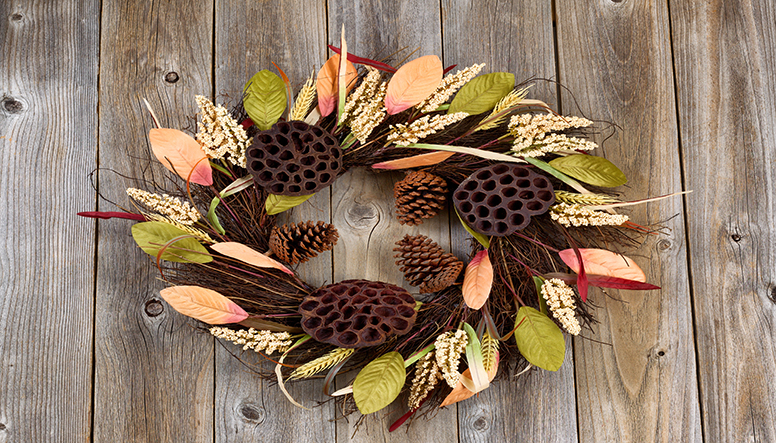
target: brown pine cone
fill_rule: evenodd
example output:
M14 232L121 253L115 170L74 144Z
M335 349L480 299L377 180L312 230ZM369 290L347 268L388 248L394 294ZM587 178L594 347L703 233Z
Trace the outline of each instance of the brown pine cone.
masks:
M401 224L407 224L411 226L421 224L423 219L430 218L434 216L443 208L447 191L447 185L444 179L423 171L413 171L402 180L396 183L394 187L394 197L396 201L396 209L397 217Z
M453 254L447 253L433 241L424 235L411 236L406 234L401 241L395 242L398 247L393 250L399 252L394 256L400 260L395 261L405 275L405 279L413 286L419 286L419 290L424 293L439 291L448 287L454 283L464 266L463 262L457 259Z
M292 223L278 227L273 227L269 240L270 248L279 259L293 265L300 262L304 262L324 251L331 250L336 243L339 236L335 227L322 221L315 222L308 221L297 224Z

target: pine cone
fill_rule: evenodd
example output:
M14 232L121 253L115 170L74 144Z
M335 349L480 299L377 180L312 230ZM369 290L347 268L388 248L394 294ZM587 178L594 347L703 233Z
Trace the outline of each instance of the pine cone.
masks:
M298 224L292 223L278 227L273 227L270 237L270 248L279 259L293 265L300 262L304 262L324 251L331 250L336 243L339 236L335 227L322 221L315 222L308 221Z
M446 197L447 185L444 179L423 171L413 171L402 180L396 183L394 187L394 197L396 201L396 207L397 217L401 224L406 224L413 226L422 223L422 219L430 218L436 215L443 207Z
M410 236L405 234L405 238L395 244L399 247L393 249L399 253L394 256L400 260L395 261L405 275L405 279L413 286L419 286L419 290L423 293L441 291L454 283L464 266L462 262L450 253L445 253L443 249L425 235Z

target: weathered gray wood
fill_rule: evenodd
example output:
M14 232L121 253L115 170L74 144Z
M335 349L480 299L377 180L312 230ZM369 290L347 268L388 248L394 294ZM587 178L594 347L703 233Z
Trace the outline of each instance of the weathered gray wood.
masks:
M58 3L19 1L0 3L0 152L3 160L0 164L0 442L22 442L45 441L56 435L59 441L86 441L90 435L95 222L76 217L75 212L94 209L94 194L86 176L95 167L99 1L66 1Z
M307 1L259 2L240 0L218 0L216 14L216 92L236 99L240 97L245 83L253 74L265 68L277 72L270 62L274 62L288 75L295 94L309 76L325 62L325 38L326 14L324 1ZM334 423L327 421L333 418L334 408L332 403L312 408L324 399L321 380L289 384L288 389L296 400L312 409L307 411L292 405L273 382L263 381L221 346L216 347L216 442L290 442L329 442L335 439ZM294 210L293 221L316 220L330 221L330 192L327 188ZM299 267L300 274L310 285L317 286L331 279L331 253L327 252ZM240 355L249 364L263 363L265 370L275 367L251 351ZM240 352L239 348L223 343L233 352ZM278 223L288 222L288 217L282 216Z
M482 72L514 72L518 83L530 78L555 78L555 64L551 2L513 0L509 2L483 1L443 1L444 52L446 65L458 64L459 69L477 63L487 63ZM499 380L477 397L459 404L459 425L462 441L496 441L518 437L526 440L567 442L577 440L573 352L568 337L566 359L561 369L556 373L534 369L515 380ZM464 259L470 251L470 237L453 216L453 242L455 253ZM539 81L530 89L530 97L543 100L550 105L556 103L556 86L550 82Z
M663 287L659 292L610 291L608 296L597 290L591 295L590 303L599 306L594 313L601 322L595 329L596 334L582 333L609 345L578 338L575 343L578 419L581 441L701 441L696 371L683 218L682 200L675 198L637 207L628 212L640 224L661 223L669 229L666 235L652 236L638 249L628 252L645 271L648 280ZM562 0L557 3L557 23L560 81L568 86L591 117L615 122L623 128L599 151L620 167L631 180L623 195L627 199L638 199L682 190L681 183L667 7L665 2L612 2L584 3ZM573 113L573 98L565 92L561 97L565 113Z
M175 442L188 441L213 442L213 338L195 330L197 323L177 313L159 298L158 290L163 286L151 261L134 243L129 233L129 222L118 220L100 223L95 330L94 442L132 441ZM138 185L122 178L107 169L135 177L141 176L148 157L147 133L151 123L142 103L143 96L149 100L164 126L183 129L189 122L187 118L197 113L193 94L211 92L213 5L211 0L198 0L170 5L107 0L103 2L100 71L100 167L99 186L104 195L126 206L125 187ZM162 184L160 165L152 165L155 180ZM111 210L112 205L100 202L100 210Z
M776 139L773 124L776 119L776 97L773 86L776 69L776 37L773 33L775 2L730 1L702 3L672 0L671 11L679 115L686 187L695 191L687 199L688 230L695 312L704 432L705 441L776 441L776 393L773 388L776 377L776 307L776 224L774 217L776 191L773 176L776 153Z
M406 283L393 258L395 243L406 234L424 233L445 248L449 247L449 227L447 213L441 214L417 227L402 226L395 218L392 192L393 184L404 176L400 173L380 174L365 170L353 170L337 180L332 187L333 223L339 228L341 237L334 251L334 280L361 278L384 281L401 285L413 291ZM410 58L431 54L441 55L440 9L437 2L416 0L389 2L370 1L354 2L329 1L329 40L338 46L342 23L345 27L349 51L359 56L381 59L403 48L409 48L395 55L393 62L397 62L419 48ZM443 411L431 421L420 420L389 435L387 428L407 410L404 402L398 401L393 405L366 418L359 432L353 436L354 424L360 415L356 413L337 423L337 441L371 442L376 441L457 441L455 408ZM338 377L338 387L343 387L354 378L354 373Z

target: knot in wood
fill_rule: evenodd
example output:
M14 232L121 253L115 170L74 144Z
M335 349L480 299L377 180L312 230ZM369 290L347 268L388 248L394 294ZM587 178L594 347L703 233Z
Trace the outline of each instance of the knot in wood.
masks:
M665 251L671 248L671 243L669 240L663 239L657 243L657 246L660 251Z
M731 235L731 239L735 242L739 242L742 240L742 236L736 233Z
M15 13L11 15L11 20L14 21L18 22L22 20L24 18L23 14L19 13Z
M473 424L473 428L478 431L483 431L487 429L488 428L488 424L487 420L483 417L480 417L475 420Z
M0 423L0 431L2 431L6 430L6 425L2 423Z
M167 83L169 83L173 84L179 81L180 78L177 72L171 71L166 74L164 78Z
M264 421L265 413L265 409L261 406L250 403L242 403L238 408L238 413L242 416L243 420L249 422L258 424Z
M379 215L379 211L372 203L362 204L355 202L353 205L348 207L346 213L346 220L349 226L355 229L370 229L378 223L380 219Z
M11 97L7 97L2 100L3 109L9 113L14 114L22 112L23 108L22 102Z
M156 317L162 313L164 309L163 305L160 301L156 299L152 299L145 303L145 313L150 317Z

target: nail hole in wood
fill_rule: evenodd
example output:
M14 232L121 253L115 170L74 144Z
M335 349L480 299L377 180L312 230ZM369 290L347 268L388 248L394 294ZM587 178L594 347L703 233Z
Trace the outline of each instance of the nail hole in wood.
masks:
M656 354L661 357L665 355L665 352L664 351L660 351Z
M20 21L23 19L23 15L20 13L15 13L11 15L11 19L14 21Z
M242 404L239 408L239 412L245 420L253 422L259 422L263 421L264 415L264 408L260 406L255 405L248 403Z
M769 290L769 298L772 302L776 303L776 284L771 284Z
M159 315L163 312L164 308L161 302L157 299L153 299L146 302L145 306L145 310L146 314L150 317L155 317Z
M732 236L731 234L731 239L735 242L740 242L742 240L742 236L738 234L733 234Z
M6 430L6 425L1 423L0 424L0 431Z
M165 75L165 81L172 84L176 83L179 79L179 76L177 72L171 71Z
M10 113L19 113L23 110L23 106L21 102L11 97L7 97L2 100L2 105L5 110Z

